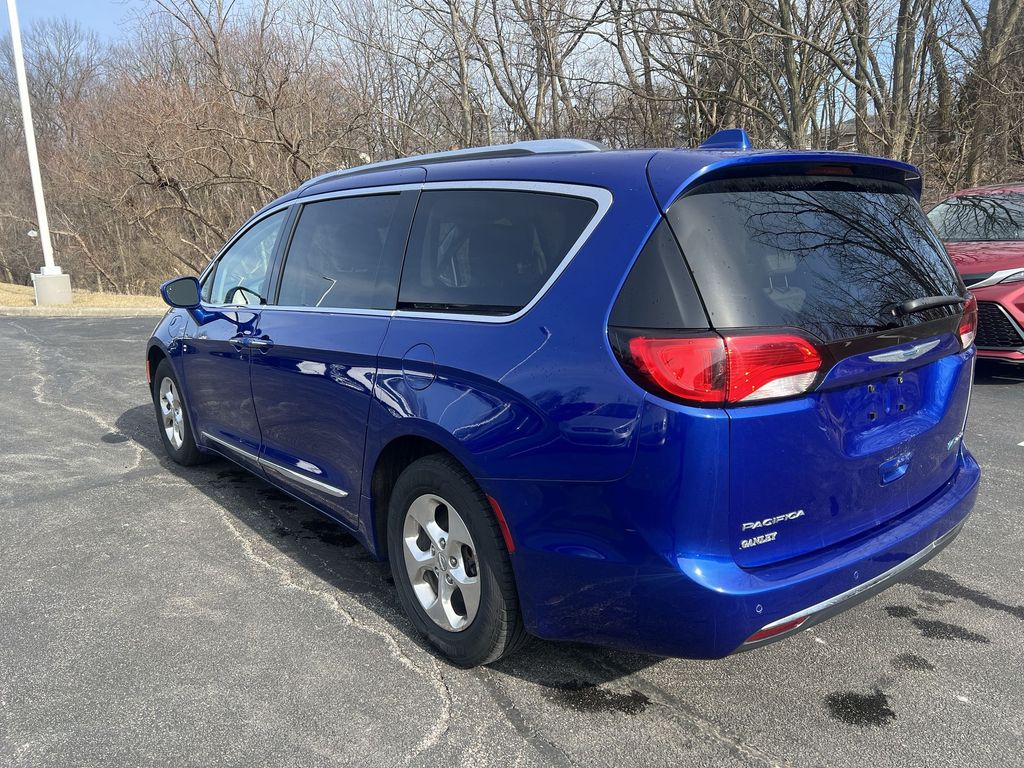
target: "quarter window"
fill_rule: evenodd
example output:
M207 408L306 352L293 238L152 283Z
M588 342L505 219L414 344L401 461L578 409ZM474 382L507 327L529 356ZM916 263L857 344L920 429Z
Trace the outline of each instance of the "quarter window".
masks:
M438 190L424 192L419 202L401 280L398 307L415 310L512 314L529 303L552 275L598 210L595 202L589 199L534 192L506 190Z
M303 206L286 258L278 301L283 306L367 309L372 308L393 309L395 292L406 228L393 226L399 213L401 195L396 193L361 197L346 197L310 203Z
M218 261L211 276L206 279L203 289L203 300L217 304L235 304L252 305L265 304L267 300L270 269L277 240L287 216L287 210L282 210L259 221L234 242Z

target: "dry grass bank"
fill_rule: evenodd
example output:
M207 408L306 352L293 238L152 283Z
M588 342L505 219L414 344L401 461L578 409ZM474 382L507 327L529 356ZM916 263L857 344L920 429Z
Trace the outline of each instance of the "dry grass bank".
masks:
M111 309L156 309L167 308L159 295L131 295L103 293L81 290L73 290L73 307L82 308ZM0 283L0 308L29 308L35 306L33 287L4 283Z

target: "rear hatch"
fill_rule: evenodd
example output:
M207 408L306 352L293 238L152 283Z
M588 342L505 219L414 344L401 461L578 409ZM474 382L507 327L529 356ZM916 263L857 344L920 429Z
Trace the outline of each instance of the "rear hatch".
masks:
M938 492L952 478L967 410L972 370L960 337L967 293L911 190L898 181L871 176L870 169L835 166L794 169L788 164L783 174L766 166L693 185L667 207L666 215L702 301L713 333L725 340L721 366L728 381L721 403L730 416L730 462L729 539L735 560L745 568L771 564L835 545L907 512ZM924 309L906 302L924 297L939 305ZM762 367L781 349L781 356L769 362L782 373L763 374Z

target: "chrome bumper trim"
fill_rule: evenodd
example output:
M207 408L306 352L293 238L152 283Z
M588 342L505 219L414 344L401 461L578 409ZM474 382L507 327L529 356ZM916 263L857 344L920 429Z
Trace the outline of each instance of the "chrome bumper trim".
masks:
M903 574L919 566L937 554L959 534L963 527L963 520L952 529L925 547L896 566L871 579L848 590L809 607L792 613L768 624L756 631L767 630L805 616L807 620L794 629L760 640L741 645L736 651L744 651L759 647L786 638L837 614L875 595L887 588Z
M299 483L323 493L339 498L348 497L348 492L323 482L306 476L292 469L260 457L253 453L229 442L214 436L206 432L201 432L203 438L235 454L239 455L256 464L265 470L276 472Z

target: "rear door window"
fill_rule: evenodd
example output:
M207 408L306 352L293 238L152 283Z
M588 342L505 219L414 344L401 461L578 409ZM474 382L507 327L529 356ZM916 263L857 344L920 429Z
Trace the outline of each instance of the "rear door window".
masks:
M401 279L398 307L413 310L512 314L527 305L536 296L578 240L599 207L593 200L554 194L507 190L437 190L423 192L417 209Z
M878 332L896 323L890 309L909 299L940 295L963 295L962 284L916 199L902 186L888 182L849 178L810 178L802 176L713 181L702 185L670 206L668 218L695 279L713 325L719 328L785 326L805 329L827 342ZM956 313L960 308L948 307L904 317L897 324L908 325Z
M393 309L411 200L398 193L324 200L303 205L286 256L277 303L281 306L368 309Z

